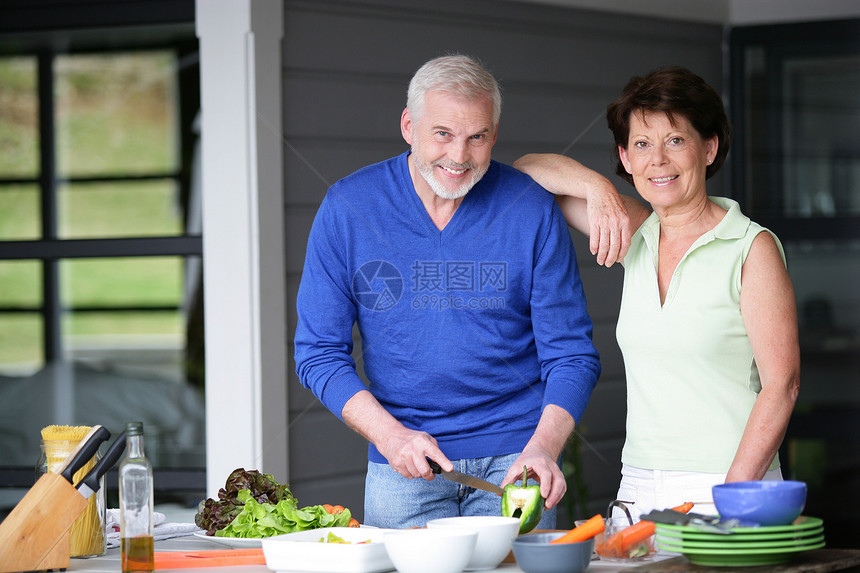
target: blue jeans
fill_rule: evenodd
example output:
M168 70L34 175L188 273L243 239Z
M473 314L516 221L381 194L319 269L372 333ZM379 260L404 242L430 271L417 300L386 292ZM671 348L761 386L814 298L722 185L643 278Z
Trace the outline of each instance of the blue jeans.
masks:
M386 528L423 527L430 520L437 518L470 515L501 515L501 496L494 493L478 490L452 482L438 475L431 481L405 478L396 472L387 464L368 462L365 493L364 524ZM501 483L512 464L520 454L469 459L452 460L456 471L477 477L495 484ZM557 506L549 510L545 510L537 529L555 529Z

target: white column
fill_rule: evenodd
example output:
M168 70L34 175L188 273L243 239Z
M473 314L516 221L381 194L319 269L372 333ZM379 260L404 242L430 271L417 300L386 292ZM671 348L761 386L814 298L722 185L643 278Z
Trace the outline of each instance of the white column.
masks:
M206 413L207 495L215 496L231 471L239 466L272 474L281 482L289 482L287 447L287 372L286 293L281 138L281 40L283 33L283 8L280 0L196 0L196 21L200 52L201 84L204 284L206 355Z

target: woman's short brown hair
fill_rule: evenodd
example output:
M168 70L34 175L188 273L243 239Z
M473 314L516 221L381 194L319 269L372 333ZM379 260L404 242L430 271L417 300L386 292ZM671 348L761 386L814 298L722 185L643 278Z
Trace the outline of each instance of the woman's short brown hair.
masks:
M706 168L706 180L720 169L729 151L731 135L731 129L720 95L700 77L687 69L673 66L656 70L643 77L633 77L624 88L620 96L607 107L607 122L615 140L614 152L616 161L616 173L633 185L633 178L625 169L618 152L618 146L628 147L631 115L635 112L664 112L674 124L675 116L680 115L687 119L702 138L707 140L716 135L718 139L718 150L713 162Z

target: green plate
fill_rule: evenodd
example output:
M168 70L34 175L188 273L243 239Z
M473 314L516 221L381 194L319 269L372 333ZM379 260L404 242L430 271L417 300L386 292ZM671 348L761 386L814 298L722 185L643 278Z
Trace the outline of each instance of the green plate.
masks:
M770 554L795 553L820 548L826 546L823 538L820 542L813 544L794 547L737 549L731 548L689 548L685 546L669 545L658 542L657 545L659 549L691 555L707 554L712 555L749 555Z
M819 544L825 541L824 535L805 538L801 540L728 543L685 541L679 542L669 541L658 536L657 541L658 545L665 547L671 547L680 552L689 549L709 549L717 551L730 551L734 552L745 551L751 552L763 549L796 549Z
M800 516L792 524L781 526L739 527L730 529L732 535L737 534L753 534L757 535L764 534L796 532L823 526L823 521L819 518L804 516ZM657 523L657 530L674 531L686 534L695 534L714 535L722 537L726 535L720 534L709 533L693 527Z
M821 535L824 530L823 526L817 528L778 533L748 534L719 534L703 532L692 533L664 530L658 528L657 535L669 541L703 541L725 543L730 543L771 540L776 541L780 540L785 541L796 540Z
M712 566L748 566L769 565L787 562L791 559L793 553L825 547L825 542L819 544L792 549L758 550L752 553L730 550L721 552L712 550L683 549L679 551L673 548L664 547L658 543L658 548L681 553L694 564Z

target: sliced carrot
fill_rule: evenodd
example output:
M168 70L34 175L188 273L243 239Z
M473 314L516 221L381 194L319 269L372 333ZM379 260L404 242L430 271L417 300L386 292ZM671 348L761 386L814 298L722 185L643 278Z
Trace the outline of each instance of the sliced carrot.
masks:
M656 523L646 520L642 520L624 529L610 537L605 544L608 551L617 551L615 555L608 553L603 555L610 556L621 557L627 554L636 545L646 540L656 532ZM694 504L691 502L687 502L672 509L679 512L688 513L692 508ZM602 555L598 549L598 555Z
M552 544L571 543L584 541L593 537L605 530L605 524L602 516L597 514L580 525L572 529L560 537L550 542Z
M619 534L615 534L606 539L604 539L602 543L595 548L595 550L599 555L609 557L621 557L621 551L620 544L623 537Z
M619 536L617 545L619 553L622 555L627 553L636 545L643 542L656 532L656 526L654 522L646 521L641 521L615 534Z

